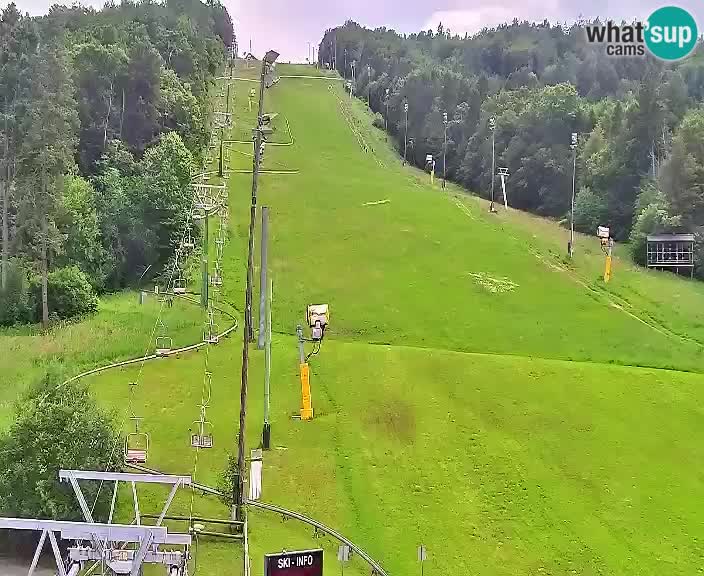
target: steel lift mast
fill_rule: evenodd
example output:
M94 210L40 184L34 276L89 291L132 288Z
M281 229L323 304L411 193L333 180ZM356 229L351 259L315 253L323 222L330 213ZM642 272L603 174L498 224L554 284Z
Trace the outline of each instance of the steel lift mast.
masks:
M48 536L54 556L58 576L77 576L86 562L103 562L113 573L134 576L140 575L144 564L159 564L165 567L167 576L188 576L187 562L192 538L190 534L170 533L162 523L179 487L191 485L191 476L174 476L158 474L138 474L69 470L60 470L59 475L60 480L71 484L86 522L69 522L37 519L15 518L0 518L0 529L40 531L41 535L27 575L33 575ZM114 487L108 523L95 522L78 480L95 480L103 482L114 482ZM140 483L170 485L171 489L155 525L142 525L136 486ZM135 511L134 524L126 525L112 523L119 481L131 484ZM68 549L66 561L61 556L57 534L61 540L70 540L76 543ZM177 546L181 549L160 549L160 546Z

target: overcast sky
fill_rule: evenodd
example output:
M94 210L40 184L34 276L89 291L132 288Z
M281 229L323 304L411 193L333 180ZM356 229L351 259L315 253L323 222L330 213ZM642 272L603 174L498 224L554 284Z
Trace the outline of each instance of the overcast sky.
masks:
M407 33L436 28L440 22L453 33L475 32L486 26L491 27L514 18L541 21L546 18L553 22L572 22L580 17L591 18L595 17L631 20L635 18L644 19L655 9L664 5L675 4L687 9L694 15L701 35L704 22L704 0L679 0L674 2L651 0L511 0L239 0L223 0L233 19L241 53L249 50L250 39L254 53L257 57L270 48L280 52L282 61L304 61L308 53L308 42L317 45L326 29L340 25L349 19L371 28L383 26ZM34 15L44 13L55 0L15 0L20 10ZM102 0L83 0L82 3L101 6ZM0 0L0 6L8 3L4 0Z

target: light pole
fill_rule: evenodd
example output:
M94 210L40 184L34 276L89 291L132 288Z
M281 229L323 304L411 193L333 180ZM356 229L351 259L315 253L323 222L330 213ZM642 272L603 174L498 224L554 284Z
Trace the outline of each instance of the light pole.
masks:
M570 239L568 245L568 254L570 258L573 256L574 244L574 217L575 195L576 173L576 161L578 138L578 134L574 131L571 135L571 148L573 151L573 166L572 189L571 199L570 220Z
M442 188L444 189L446 186L446 162L447 140L447 133L448 117L447 112L443 113L444 134L443 157L443 179Z
M496 124L495 117L491 116L489 120L489 127L492 133L492 158L491 181L491 191L490 212L495 212L494 201L495 160L495 132Z
M368 103L369 108L370 106L370 98L371 72L371 68L369 64L367 67L367 72L368 74L367 79L368 97L367 99Z
M248 381L249 345L252 338L252 297L254 242L254 232L256 215L258 175L261 155L262 133L262 120L265 76L267 71L280 54L270 49L263 58L260 82L259 107L254 142L254 160L251 197L249 232L245 308L245 316L243 340L240 399L240 410L238 440L238 453L236 479L233 483L234 516L236 521L243 521L245 464L245 434L246 408Z
M343 77L346 78L347 72L347 50L348 49L344 48L344 62Z
M356 60L351 61L351 70L352 82L350 90L350 98L352 98L352 93L355 86L355 76L356 64Z
M386 110L385 119L385 130L388 130L388 113L389 97L390 89L386 87L385 94L385 106Z
M407 146L408 140L407 136L408 128L408 102L404 102L405 122L404 145L404 158L403 165L405 166L407 162Z

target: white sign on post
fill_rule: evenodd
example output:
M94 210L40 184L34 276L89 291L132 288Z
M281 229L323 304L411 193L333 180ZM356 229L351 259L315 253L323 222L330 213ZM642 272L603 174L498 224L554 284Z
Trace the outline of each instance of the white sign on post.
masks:
M339 545L337 557L339 562L345 563L349 561L350 557L350 547L346 544Z
M249 494L249 500L259 500L261 496L262 486L262 453L261 449L251 451L250 471Z

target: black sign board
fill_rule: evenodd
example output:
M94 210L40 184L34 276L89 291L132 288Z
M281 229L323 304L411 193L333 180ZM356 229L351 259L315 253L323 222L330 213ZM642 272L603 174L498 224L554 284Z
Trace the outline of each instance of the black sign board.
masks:
M265 555L265 576L322 576L323 572L323 549L310 550L278 553Z

